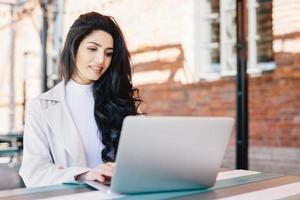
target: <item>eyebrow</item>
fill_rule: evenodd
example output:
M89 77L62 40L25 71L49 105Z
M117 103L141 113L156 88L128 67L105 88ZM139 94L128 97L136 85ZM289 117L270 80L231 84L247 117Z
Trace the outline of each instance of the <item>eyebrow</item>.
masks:
M95 42L90 41L92 42L87 42L90 43L91 43L97 46L101 47L103 46ZM105 48L108 49L113 50L113 48L111 47L107 47L109 48Z

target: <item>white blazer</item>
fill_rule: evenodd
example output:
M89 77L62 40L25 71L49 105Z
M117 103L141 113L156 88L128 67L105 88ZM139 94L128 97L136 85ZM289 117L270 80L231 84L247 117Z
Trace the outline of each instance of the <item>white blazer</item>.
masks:
M68 181L74 181L74 177L91 169L87 167L87 161L85 156L84 149L81 139L67 106L65 98L65 81L62 81L49 91L40 95L31 102L27 110L24 131L24 144L23 156L20 170L19 172L24 182L27 187L40 186L55 184L59 184Z

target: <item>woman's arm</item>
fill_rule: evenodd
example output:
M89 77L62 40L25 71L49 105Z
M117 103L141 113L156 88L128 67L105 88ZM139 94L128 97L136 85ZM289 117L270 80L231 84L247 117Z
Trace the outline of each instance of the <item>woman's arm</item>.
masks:
M40 186L56 184L60 184L66 181L74 181L76 175L81 174L90 170L89 168L81 167L75 167L63 168L63 167L53 163L48 140L44 129L43 122L41 114L42 110L39 100L35 99L30 105L26 117L26 122L24 130L24 139L23 144L24 146L22 162L20 170L20 174L24 182L27 187Z

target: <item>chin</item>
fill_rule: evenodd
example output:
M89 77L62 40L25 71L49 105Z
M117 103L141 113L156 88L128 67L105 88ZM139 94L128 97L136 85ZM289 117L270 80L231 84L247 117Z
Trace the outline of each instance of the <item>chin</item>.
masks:
M102 77L98 75L99 76L96 76L90 77L91 82L92 81L96 81L100 79Z
M101 74L91 73L87 74L86 73L86 78L92 81L96 81L97 80L101 77Z
M102 77L103 73L87 73L86 76L89 80L93 81L97 81L98 80Z

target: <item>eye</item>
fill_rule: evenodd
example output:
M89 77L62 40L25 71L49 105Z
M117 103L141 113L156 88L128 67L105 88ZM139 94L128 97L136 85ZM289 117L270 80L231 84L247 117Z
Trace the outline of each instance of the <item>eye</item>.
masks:
M97 50L97 48L95 47L89 47L87 48L88 50L93 52Z
M105 55L107 57L111 57L113 54L113 52L106 52Z

